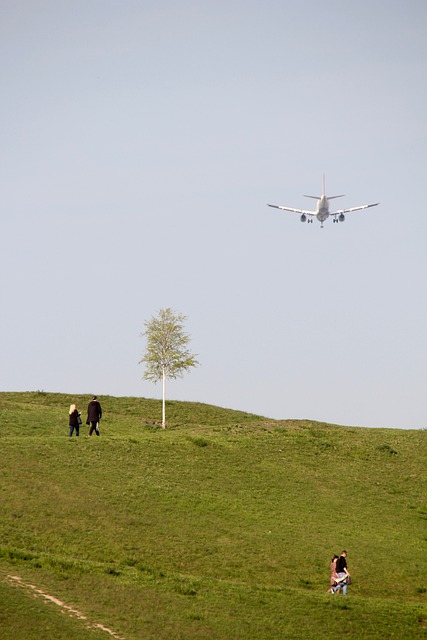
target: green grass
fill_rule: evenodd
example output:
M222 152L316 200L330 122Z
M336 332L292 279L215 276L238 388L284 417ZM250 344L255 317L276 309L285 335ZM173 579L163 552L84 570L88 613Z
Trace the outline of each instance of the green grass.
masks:
M39 599L30 596L19 588L13 587L4 582L0 582L0 636L2 640L15 640L19 638L33 638L39 640L86 640L88 636L88 630L82 623L60 614L52 606L48 606ZM92 637L100 638L102 634L98 633Z
M102 622L128 640L173 638L214 640L290 638L296 640L333 639L337 634L356 639L426 638L427 567L426 432L342 427L307 421L277 421L203 404L167 402L168 429L159 428L160 402L148 399L101 397L105 417L101 422L101 438L88 438L85 425L80 438L68 438L67 413L71 401L84 410L90 397L37 393L0 393L1 434L0 499L0 580L11 573L82 611L90 620ZM0 582L0 638L42 639L46 625L55 629L50 638L86 638L107 635L59 613L54 607L6 581ZM346 547L353 580L347 598L327 595L330 556ZM29 627L22 630L16 622L27 598Z

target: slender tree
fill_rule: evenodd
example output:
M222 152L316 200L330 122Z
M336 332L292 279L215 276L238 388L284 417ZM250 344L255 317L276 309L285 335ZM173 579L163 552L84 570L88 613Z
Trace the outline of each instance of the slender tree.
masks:
M175 314L171 308L161 309L157 317L152 316L151 320L145 322L145 331L139 335L146 338L146 351L139 363L145 365L144 378L155 383L162 379L163 390L162 397L162 428L166 428L165 398L166 394L166 378L173 378L182 377L184 372L198 365L195 355L191 354L187 347L191 338L184 332L183 324L187 317L181 314Z

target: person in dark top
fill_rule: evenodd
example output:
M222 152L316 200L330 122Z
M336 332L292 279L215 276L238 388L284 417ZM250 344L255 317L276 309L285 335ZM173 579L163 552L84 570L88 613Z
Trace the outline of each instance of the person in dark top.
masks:
M102 409L100 404L96 396L93 396L92 401L89 403L87 411L87 419L86 424L90 424L89 437L95 431L96 435L99 436L99 422L102 416Z
M76 436L79 436L79 429L81 422L80 413L77 409L75 404L71 404L69 411L69 436L71 437L75 429Z
M350 576L350 573L348 572L347 565L346 556L347 558L347 553L344 549L336 562L336 571L338 578L340 581L334 589L334 593L342 587L342 594L346 596L348 585L347 580Z

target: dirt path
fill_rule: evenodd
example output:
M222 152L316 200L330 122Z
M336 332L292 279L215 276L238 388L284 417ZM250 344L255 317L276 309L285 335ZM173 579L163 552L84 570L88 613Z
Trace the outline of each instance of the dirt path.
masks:
M81 612L68 605L59 599L51 595L44 592L34 585L24 582L21 577L13 575L7 575L4 580L15 586L23 589L37 597L43 598L45 601L50 602L59 607L62 612L71 617L77 618L85 622L86 626L91 629L96 629L104 631L117 640L124 640L126 639L101 623L92 622Z

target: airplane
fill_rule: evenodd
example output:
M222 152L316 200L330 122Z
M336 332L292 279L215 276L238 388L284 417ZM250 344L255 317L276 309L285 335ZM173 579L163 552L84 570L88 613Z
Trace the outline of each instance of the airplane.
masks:
M323 223L327 220L329 216L333 216L333 222L344 222L346 213L364 209L376 206L380 203L374 203L346 209L341 209L330 212L329 209L329 200L345 196L344 194L326 197L325 192L325 175L323 175L323 187L321 196L314 196L304 195L303 197L313 198L317 200L317 206L316 211L311 211L286 207L279 205L268 204L268 206L291 212L299 213L301 222L313 223L313 218L317 218L321 224L321 228L323 228Z

